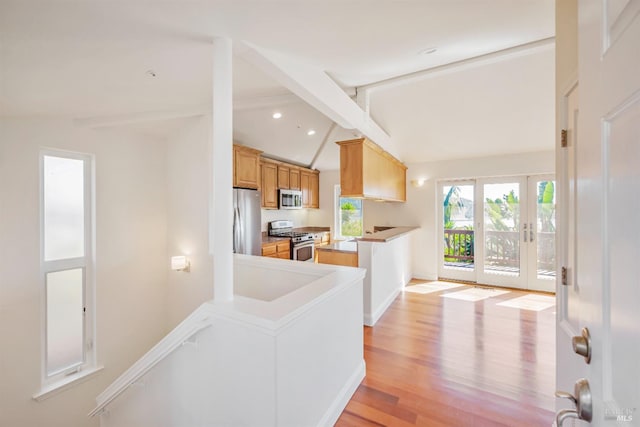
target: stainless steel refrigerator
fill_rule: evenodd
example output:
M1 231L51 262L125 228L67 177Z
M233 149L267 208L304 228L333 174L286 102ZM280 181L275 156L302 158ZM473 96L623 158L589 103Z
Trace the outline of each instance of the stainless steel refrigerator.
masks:
M233 207L234 211L233 236L233 249L234 253L253 255L261 256L261 246L262 242L261 233L261 191L235 188L233 190Z

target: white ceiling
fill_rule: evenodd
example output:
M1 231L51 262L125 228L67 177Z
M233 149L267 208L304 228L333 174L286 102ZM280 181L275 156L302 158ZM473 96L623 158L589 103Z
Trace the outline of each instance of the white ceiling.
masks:
M212 58L210 41L215 36L226 36L280 52L324 70L345 89L554 36L554 0L399 0L183 1L44 1L0 1L0 116L57 116L84 118L200 108L210 103ZM517 90L517 107L530 103L547 108L552 103L553 91L546 103L538 99L549 90L549 73L553 73L552 54L502 70L506 62L374 92L371 109L377 121L400 143L403 160L465 157L509 150L534 151L548 148L548 132L537 134L533 125L525 129L531 140L516 148L502 137L494 144L484 141L485 151L473 146L473 134L498 132L503 123L522 119L508 105L491 107L496 114L486 114L489 100L505 89L499 103L507 103L516 86L527 86L532 90ZM293 138L297 128L287 127L287 121L279 122L280 134L264 105L253 109L245 108L235 113L236 140L246 140L248 146L259 140L265 152L309 164L331 123L304 107L294 108L283 117L302 127L315 120L318 128L314 138ZM288 90L241 60L234 63L234 98L241 104L253 99L288 94ZM336 157L322 153L323 168L337 168ZM540 114L540 127L553 128L548 114ZM431 55L419 55L418 51L434 46L439 49ZM539 75L528 71L531 64L544 68ZM441 141L454 141L450 150ZM146 74L149 69L157 73L155 79ZM544 139L538 147L532 140ZM468 135L461 132L460 127L468 128ZM532 89L540 83L542 90Z

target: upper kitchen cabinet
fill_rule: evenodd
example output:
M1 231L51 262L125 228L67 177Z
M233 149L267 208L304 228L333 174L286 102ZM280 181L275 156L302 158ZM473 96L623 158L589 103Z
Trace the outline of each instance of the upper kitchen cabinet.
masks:
M293 190L301 190L300 175L300 169L291 166L290 173L289 183L290 187L289 188Z
M287 165L283 164L279 164L277 169L278 171L278 189L290 189L290 176L291 168Z
M279 167L278 163L265 158L260 161L261 177L262 205L263 208L270 209L278 209L278 189Z
M233 149L233 159L234 165L233 182L233 186L243 188L256 189L260 188L260 155L262 152L258 150L244 146L234 144Z
M310 198L310 208L319 208L319 171L314 171L310 178L310 189L311 193Z
M305 208L319 208L319 172L315 170L304 169L300 169L300 186L302 193L302 206Z
M406 171L407 167L376 144L365 138L349 140L336 142L340 147L340 174L341 196L346 197L355 197L378 200L406 202Z

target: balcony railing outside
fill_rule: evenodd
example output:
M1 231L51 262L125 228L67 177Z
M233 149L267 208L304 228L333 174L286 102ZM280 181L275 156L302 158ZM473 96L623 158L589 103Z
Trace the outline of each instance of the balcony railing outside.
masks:
M444 229L444 237L445 243L444 248L445 266L448 262L456 264L461 263L473 264L474 256L474 230L456 229Z
M520 233L516 231L485 231L484 259L486 268L494 271L502 269L506 271L512 271L520 267ZM444 229L444 256L445 266L454 267L474 267L474 230L462 229ZM539 275L551 277L555 275L555 254L554 250L555 240L555 232L538 232L536 241L538 253L537 269Z

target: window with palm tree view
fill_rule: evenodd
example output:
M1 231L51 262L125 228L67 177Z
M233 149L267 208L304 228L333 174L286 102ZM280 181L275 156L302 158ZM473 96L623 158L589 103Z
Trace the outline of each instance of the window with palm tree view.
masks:
M462 185L447 185L443 186L444 203L443 202L444 225L444 257L445 265L449 267L455 267L474 268L474 184L464 184Z
M337 237L361 237L363 234L363 216L362 199L344 197L340 197L339 186L336 187L337 202L336 222L337 230Z

